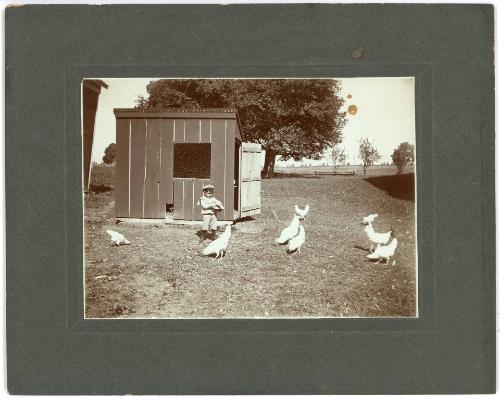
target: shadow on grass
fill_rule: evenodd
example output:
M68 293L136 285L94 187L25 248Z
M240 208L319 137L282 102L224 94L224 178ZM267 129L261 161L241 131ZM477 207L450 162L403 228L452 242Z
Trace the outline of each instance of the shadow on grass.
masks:
M357 249L362 250L368 253L370 253L370 248L368 248L362 247L358 245L354 245L354 248Z
M251 216L244 216L246 217L239 218L235 220L234 219L233 225L233 229L237 229L234 226L238 223L242 223L246 222L253 221L256 219Z
M387 192L392 197L404 200L409 201L415 202L414 177L414 173L409 173L405 174L391 175L372 177L364 179L374 186Z
M296 173L275 173L271 176L266 178L267 177L262 176L263 179L273 179L294 178L312 178L316 179L321 178L321 175L316 175L312 173L302 173L304 174Z

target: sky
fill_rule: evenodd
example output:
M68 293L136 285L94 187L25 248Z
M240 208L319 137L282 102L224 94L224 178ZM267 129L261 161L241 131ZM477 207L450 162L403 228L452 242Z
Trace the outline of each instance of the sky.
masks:
M103 78L99 78L109 85L107 89L102 88L99 98L94 131L94 139L92 155L92 162L101 163L105 148L111 143L116 143L116 126L113 108L131 108L136 106L136 101L139 95L147 96L146 86L152 79L135 78L131 79Z
M379 162L390 162L393 151L401 142L408 142L415 145L414 77L368 77L364 78L346 78L338 79L342 85L341 95L345 101L342 111L346 111L350 105L355 105L358 111L354 115L347 113L347 123L343 130L343 141L341 145L344 149L349 163L359 163L358 154L359 139L369 138L382 157ZM114 78L97 78L103 80L109 85L108 89L102 89L97 110L95 126L94 146L91 160L100 163L106 147L111 143L115 142L115 119L112 108L130 108L135 106L138 95L147 96L146 86L153 78L118 79ZM301 162L288 161L284 162L277 160L277 166L306 163L315 165L332 162L327 156L321 160L315 161L306 159Z
M352 158L358 154L359 139L366 138L374 141L374 145L382 157L381 162L392 162L391 156L394 150L400 143L405 142L415 145L415 118L414 77L400 78L387 78L359 78L339 79L342 84L342 95L345 101L343 112L347 109L349 105L355 105L358 112L354 115L347 113L347 123L343 130L343 144L346 153ZM349 100L348 95L352 96Z

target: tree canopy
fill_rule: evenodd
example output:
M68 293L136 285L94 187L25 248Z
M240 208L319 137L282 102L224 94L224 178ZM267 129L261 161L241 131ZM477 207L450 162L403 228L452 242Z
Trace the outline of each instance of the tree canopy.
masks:
M115 143L111 143L106 147L104 155L102 159L102 161L106 164L111 164L115 161L116 155L116 147Z
M149 98L139 97L137 107L141 109L154 109L182 107L187 108L235 108L238 112L245 140L260 143L266 151L265 175L272 173L276 156L280 155L283 160L292 159L298 161L303 158L320 159L326 149L342 141L341 131L346 122L345 113L340 111L344 101L339 94L341 87L338 81L328 79L185 79L183 80L159 80L150 82L147 87Z
M414 162L414 146L407 142L403 142L395 149L391 157L392 157L393 163L397 166L399 174L402 173L404 166L410 162Z

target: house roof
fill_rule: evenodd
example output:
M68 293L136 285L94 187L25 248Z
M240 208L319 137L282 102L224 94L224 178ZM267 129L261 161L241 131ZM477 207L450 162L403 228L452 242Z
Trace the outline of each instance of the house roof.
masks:
M83 85L98 93L100 93L101 87L104 87L106 90L109 86L104 81L97 79L84 79L83 81Z

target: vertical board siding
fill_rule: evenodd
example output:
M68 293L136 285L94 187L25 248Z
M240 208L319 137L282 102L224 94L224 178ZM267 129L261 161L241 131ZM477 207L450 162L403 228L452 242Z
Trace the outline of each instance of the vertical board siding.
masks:
M183 202L184 194L183 196L184 186L184 179L173 179L173 191L174 213L174 219L183 219Z
M126 119L116 119L116 161L115 184L115 217L129 217L129 144L130 124L130 120Z
M144 218L144 185L145 169L146 119L131 119L131 149L130 172L130 217L137 218Z
M188 220L193 220L194 206L193 202L194 196L194 179L184 179L184 187L183 210L184 208L183 215L183 219Z
M201 138L200 142L204 143L208 143L211 142L210 137L210 120L208 119L202 119L200 128L201 132L200 131Z
M235 140L234 136L235 132L235 120L230 119L226 121L225 144L225 194L224 203L225 207L224 214L224 220L234 220L234 165L235 159L234 155L235 145Z
M160 193L160 206L163 206L162 210L165 210L165 204L174 204L173 189L173 144L174 124L174 120L170 119L161 119L160 122L161 132L160 155L160 185L159 189Z
M163 218L165 213L165 204L174 204L174 219L201 220L201 208L196 204L202 193L202 186L210 181L215 187L214 195L224 204L225 210L217 215L220 220L234 220L235 194L234 187L235 179L240 179L240 176L235 176L235 136L238 136L236 119L171 119L165 118L141 119L126 119L118 118L116 122L117 162L116 185L115 193L116 199L116 215L120 217L147 218ZM211 179L173 179L174 143L207 143L211 142ZM240 174L241 178L240 188L241 196L240 208L260 206L260 149L251 144L246 152L242 150Z
M250 159L249 158L249 153L242 149L241 158L241 172L240 170L241 178L241 186L240 188L241 192L240 196L241 200L240 209L241 207L240 213L243 213L245 208L249 206L248 199L250 171L249 164ZM241 147L244 148L244 142Z
M173 203L174 207L174 219L184 219L184 208L185 204L184 202L185 198L183 193L185 192L185 185L183 179L174 179L174 199ZM174 119L173 143L183 143L185 139L185 119ZM173 155L172 156L172 165L173 163ZM172 147L172 155L173 153L173 149Z
M210 180L206 179L208 180L196 180L195 182L194 189L195 205L195 209L193 217L193 220L202 220L201 209L201 207L197 206L196 203L203 193L202 190L203 190L203 186L209 182Z
M240 213L241 217L260 213L261 203L261 169L260 165L261 149L260 145L249 143L242 143L241 150L241 181L241 198L241 209Z
M245 187L244 193L244 197L242 199L242 209L248 212L248 210L260 209L260 195L261 181L252 181L244 183Z
M258 206L259 210L258 213L260 213L261 203L261 152L253 152L253 163L252 172L253 186L255 202Z
M254 180L261 180L261 161L260 163L261 157L261 152L259 151L257 152L253 152L253 158L252 175L251 175Z
M165 216L159 214L159 193L160 171L160 138L161 132L159 119L148 119L146 129L146 156L145 160L146 176L144 198L144 218L159 218Z
M200 120L198 119L187 119L185 122L185 138L184 142L189 143L199 143L200 141Z
M241 133L239 127L237 122L236 124L236 119L234 120L235 128L235 134L234 132L235 138L239 139L239 141L243 141L243 139L241 135Z
M241 171L241 141L235 139L235 148L234 152L235 160L235 165L234 176L236 187L234 191L235 212L235 218L241 218L241 200L240 196L241 192L241 183L240 179Z
M175 119L174 122L174 143L181 143L185 142L185 120L183 119Z
M91 160L94 136L95 118L98 104L99 94L87 87L83 84L82 96L83 98L83 173L83 189L86 190L89 188L89 183L91 171Z
M219 120L215 119L210 121L212 126L211 133L211 182L215 187L214 196L221 201L226 209L227 209L228 204L225 203L225 180L224 176L225 168L225 129L226 125L225 120ZM226 211L219 213L218 217L222 220L225 220L226 215Z
M93 143L96 111L96 109L84 108L83 119L83 161L84 177L83 186L84 190L88 190L89 186L91 170L91 159Z

